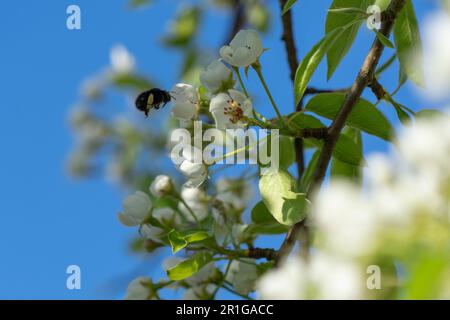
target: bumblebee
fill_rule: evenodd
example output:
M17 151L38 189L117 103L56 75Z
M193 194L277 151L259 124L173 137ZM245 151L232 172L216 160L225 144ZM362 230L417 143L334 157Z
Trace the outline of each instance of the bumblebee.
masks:
M163 108L167 103L171 101L172 97L169 92L156 88L148 90L139 94L135 101L135 105L137 109L145 113L146 118L149 112L152 108L159 109L162 104Z

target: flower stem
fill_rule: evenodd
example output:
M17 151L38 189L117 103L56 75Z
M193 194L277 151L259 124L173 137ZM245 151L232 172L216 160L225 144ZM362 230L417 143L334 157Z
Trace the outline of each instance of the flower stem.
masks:
M230 269L233 259L229 259L229 260L227 264L226 268L223 275L223 279L221 280L221 284L216 286L216 287L214 291L211 296L212 296L213 300L214 299L219 289L224 285L225 281Z
M282 125L285 126L285 122L269 90L261 71L261 67L259 66L253 66L253 67L257 74L265 90L274 109Z
M196 223L200 225L200 222L197 217L193 211L190 207L181 196L182 195L176 194L176 198L185 206L189 213L192 217Z
M235 72L241 87L246 97L249 98L249 95L246 89L240 74L238 67L234 67L234 66L232 67L234 71Z

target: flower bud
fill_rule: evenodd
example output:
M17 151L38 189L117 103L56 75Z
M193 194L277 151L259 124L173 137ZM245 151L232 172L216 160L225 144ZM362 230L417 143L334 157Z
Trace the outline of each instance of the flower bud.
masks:
M161 197L172 194L174 188L173 185L172 181L170 177L166 175L158 175L153 181L150 187L150 191L154 196L159 197Z

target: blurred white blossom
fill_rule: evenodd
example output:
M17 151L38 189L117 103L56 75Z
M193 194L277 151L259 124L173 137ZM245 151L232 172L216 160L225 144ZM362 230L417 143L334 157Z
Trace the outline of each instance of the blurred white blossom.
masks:
M145 219L149 217L152 204L150 197L145 193L137 190L134 194L130 195L123 201L124 212L118 214L119 219L124 225L129 226L135 226L141 224Z
M125 74L133 72L135 65L135 59L133 55L129 52L125 46L119 44L112 47L110 51L110 62L113 72L121 74Z
M449 97L450 87L450 40L450 16L448 12L442 11L436 11L427 17L423 25L424 45L424 57L425 71L427 83L427 93L433 98L439 99L440 98Z
M182 198L194 213L198 220L202 220L206 218L208 214L209 210L209 199L204 191L198 188L184 187L181 192L181 196ZM182 211L187 219L192 222L195 222L189 211L183 203L179 203L178 207L180 211Z
M230 267L229 271L225 279L230 282L239 293L246 295L255 289L255 283L258 277L256 265L255 260L251 259L246 259L242 261L233 260Z
M305 269L305 264L299 257L290 259L278 268L265 274L259 279L257 287L259 293L262 299L273 300L290 300L305 299L306 297L304 291L307 279L307 275L303 272Z
M216 198L232 206L237 210L241 210L245 208L250 200L254 197L254 192L251 184L247 183L244 179L239 179L221 178L217 180L216 185L217 194Z
M150 287L151 285L151 280L150 278L141 276L133 280L128 286L125 298L125 300L147 300L152 298L153 292Z

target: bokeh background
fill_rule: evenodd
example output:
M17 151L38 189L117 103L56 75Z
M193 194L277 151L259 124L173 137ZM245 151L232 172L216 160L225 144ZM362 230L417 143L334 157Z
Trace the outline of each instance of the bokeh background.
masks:
M162 251L150 258L130 252L129 244L136 234L136 230L122 227L115 216L121 208L122 198L130 191L108 180L101 172L87 179L73 179L67 172L67 161L75 142L68 121L71 108L80 98L81 84L89 77L108 67L110 48L121 43L135 56L139 72L146 75L161 88L169 88L179 80L184 57L179 51L163 46L160 39L167 32L170 21L187 1L154 0L151 5L135 10L130 9L129 2L124 0L104 1L97 0L59 1L11 1L2 3L0 26L0 90L1 94L0 125L1 154L0 161L1 214L0 231L0 299L122 299L128 282L138 275L149 275L156 278L163 276L160 265L166 253ZM271 49L261 57L265 75L275 98L285 113L293 110L291 84L281 36L278 1L268 1L268 5L272 14L270 28L263 38L264 46ZM323 36L326 12L331 2L306 0L298 2L293 11L299 59ZM362 27L355 45L342 63L331 81L326 82L324 63L311 81L313 86L325 88L341 88L351 84L372 42L373 33ZM204 13L196 42L210 54L218 56L218 48L224 44L232 18L228 10L210 9ZM160 121L151 118L143 120L142 115L134 109L132 95L112 93L107 102L100 105L104 113L122 114L156 130L161 126ZM428 101L412 84L407 84L397 96L397 101L415 110L434 107L440 103ZM254 95L260 111L271 117L273 113L254 75L249 74L249 91ZM72 264L80 265L82 274L82 290L68 290L66 286L66 267ZM71 3L81 7L82 30L68 30L66 26L66 9ZM428 0L414 1L420 24L435 7L436 2ZM374 137L365 136L365 152L385 151L389 146ZM386 87L393 89L397 86L398 67L394 67L381 78ZM380 107L394 124L399 125L392 107L381 103ZM264 246L277 246L281 239L262 240ZM167 106L160 117L167 117L171 110ZM161 166L171 167L170 160L166 157ZM368 99L375 100L370 92L366 92ZM208 1L189 1L203 5ZM384 58L389 57L389 49Z

